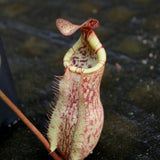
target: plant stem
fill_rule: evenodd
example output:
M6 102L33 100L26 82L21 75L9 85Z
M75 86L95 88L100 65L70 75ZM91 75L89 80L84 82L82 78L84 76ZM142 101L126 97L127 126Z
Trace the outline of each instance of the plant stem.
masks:
M0 90L0 98L12 109L15 113L26 125L38 138L43 144L50 154L55 160L64 160L61 157L54 152L51 152L50 149L50 145L46 138L42 135L40 131L35 127L23 113L19 110L17 106L13 104L11 100Z

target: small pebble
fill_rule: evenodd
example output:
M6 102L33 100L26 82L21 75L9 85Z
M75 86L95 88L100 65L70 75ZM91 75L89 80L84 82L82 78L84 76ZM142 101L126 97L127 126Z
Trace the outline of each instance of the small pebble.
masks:
M149 53L149 57L152 58L153 58L153 53Z
M156 59L157 59L157 55L154 55L153 58Z
M144 59L140 62L145 65L147 64L147 60Z
M160 142L160 135L157 135L157 138Z
M14 125L18 123L18 120L14 120L12 124Z
M147 44L147 40L143 40L142 42L143 44Z
M151 48L155 48L155 45L153 44L151 44Z
M140 79L139 82L143 82L143 79Z
M151 70L155 69L154 68L153 64L152 66L151 64L149 68L151 69L149 70Z
M116 78L116 81L119 81L119 78Z
M135 114L133 112L129 112L128 115L133 116Z
M150 89L150 86L148 84L147 86L147 91L151 90Z
M144 140L143 143L145 143L145 144L149 142L146 140Z
M11 124L8 124L9 129L11 126Z
M155 118L155 116L152 112L151 117L151 118Z
M137 19L138 18L134 17L131 19L132 23L136 23Z
M120 70L121 66L117 61L115 64L116 68L119 68Z
M153 36L153 41L156 42L157 42L158 38L156 35L154 38Z
M93 9L92 12L94 14L98 13L98 10L97 9Z
M137 36L138 40L142 40L142 36L140 35Z
M153 79L150 83L152 86L154 83Z

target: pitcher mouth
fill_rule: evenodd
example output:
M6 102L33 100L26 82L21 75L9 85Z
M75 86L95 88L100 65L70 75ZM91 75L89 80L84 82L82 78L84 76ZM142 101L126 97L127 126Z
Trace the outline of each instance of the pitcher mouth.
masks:
M82 34L79 39L68 51L65 55L63 61L64 66L70 70L71 71L77 73L91 73L96 71L100 69L105 64L106 60L106 54L104 49L93 30L90 30L90 31L83 33Z

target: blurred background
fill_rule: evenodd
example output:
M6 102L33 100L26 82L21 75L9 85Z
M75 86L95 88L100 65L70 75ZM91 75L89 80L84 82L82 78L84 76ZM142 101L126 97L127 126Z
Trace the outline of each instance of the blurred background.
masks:
M49 104L54 98L54 94L51 87L54 79L54 75L64 75L64 69L62 61L64 55L68 50L80 36L80 31L70 37L65 37L60 34L56 27L55 22L57 18L64 18L76 24L80 24L90 18L97 18L100 22L100 27L95 31L107 52L107 62L101 86L101 98L104 108L105 118L103 131L99 142L93 152L86 160L160 160L160 57L160 0L86 0L88 1L80 0L34 0L30 1L22 0L0 0L0 34L9 64L22 111L44 135L46 135L48 120L47 116L51 111ZM20 120L15 126L4 129L0 129L0 160L50 160L52 159L39 141Z

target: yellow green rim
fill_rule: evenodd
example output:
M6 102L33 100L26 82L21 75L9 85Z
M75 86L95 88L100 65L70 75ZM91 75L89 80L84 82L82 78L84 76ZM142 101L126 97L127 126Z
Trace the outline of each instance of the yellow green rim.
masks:
M71 47L65 55L63 61L64 67L66 68L68 67L70 71L77 73L87 73L85 74L91 73L97 71L103 66L105 65L106 59L106 54L105 50L99 40L93 30L92 32L89 36L87 40L88 40L88 42L93 49L94 49L97 54L98 58L98 63L94 66L91 68L79 68L74 66L70 64L70 60L72 56L74 53L74 51L76 51L82 43L83 39L82 34L81 36L77 42L72 46L74 47Z

